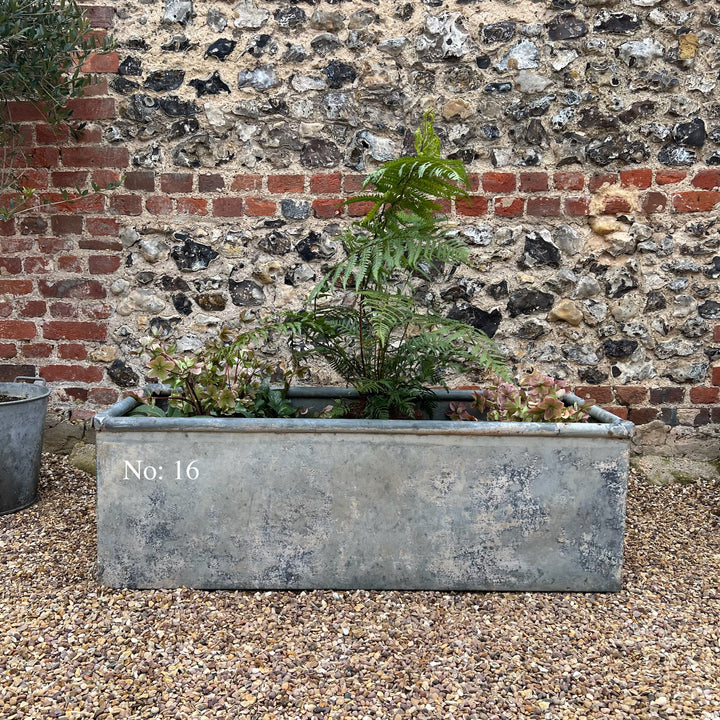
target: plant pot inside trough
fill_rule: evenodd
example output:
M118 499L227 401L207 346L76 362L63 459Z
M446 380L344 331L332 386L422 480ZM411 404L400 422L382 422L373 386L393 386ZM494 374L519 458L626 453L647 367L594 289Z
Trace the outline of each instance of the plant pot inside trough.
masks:
M263 589L397 589L539 591L614 591L620 589L630 437L634 426L594 407L587 423L450 422L442 419L448 400L470 400L470 392L438 393L441 401L435 420L366 420L125 417L136 401L129 397L96 417L98 477L98 562L100 583L115 587L159 588L168 587ZM293 388L289 397L300 406L323 407L331 396L352 394L352 390Z

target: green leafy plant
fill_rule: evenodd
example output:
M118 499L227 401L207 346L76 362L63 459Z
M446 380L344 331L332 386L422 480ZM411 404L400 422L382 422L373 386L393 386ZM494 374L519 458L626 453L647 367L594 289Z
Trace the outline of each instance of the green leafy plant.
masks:
M568 390L562 381L551 378L537 371L518 377L517 383L511 383L497 376L488 382L481 393L475 393L472 407L491 421L575 422L588 420L588 413L591 403L566 405L562 399ZM452 403L447 416L454 420L474 421L479 418L471 413L463 403Z
M287 316L286 325L292 333L296 359L302 364L309 357L320 357L362 395L360 414L369 418L414 417L418 408L428 407L434 401L429 386L443 384L447 371L492 370L501 375L506 373L498 349L485 334L462 322L450 320L421 305L417 296L418 280L431 279L432 271L446 264L467 264L470 253L461 238L449 229L442 203L467 196L468 178L461 161L442 159L439 139L434 130L431 113L426 113L415 137L415 156L388 161L367 177L363 193L346 202L369 204L370 208L363 219L350 225L341 238L345 257L329 269L311 293L307 308Z
M147 366L157 379L176 392L170 397L168 410L164 410L155 402L146 402L136 407L132 414L140 415L171 416L291 417L299 413L285 398L290 374L284 373L282 387L271 387L270 378L277 375L276 367L260 358L253 348L254 343L263 335L262 331L248 332L233 336L228 328L222 328L217 337L205 344L201 350L188 354L178 354L176 345L165 347L154 345L149 348L150 359Z
M53 128L69 126L71 133L78 138L85 124L72 122L72 111L67 105L67 100L82 96L85 88L92 80L91 76L81 71L82 66L92 53L110 51L113 41L107 38L99 40L90 31L88 22L76 0L4 0L0 5L0 151L0 188L17 192L0 211L0 219L8 219L33 207L34 189L23 186L23 168L28 164L24 154L24 141L19 124L12 121L9 102L16 100L24 100L32 103ZM72 201L103 189L94 185L93 190L81 189L73 196L66 192L60 202Z

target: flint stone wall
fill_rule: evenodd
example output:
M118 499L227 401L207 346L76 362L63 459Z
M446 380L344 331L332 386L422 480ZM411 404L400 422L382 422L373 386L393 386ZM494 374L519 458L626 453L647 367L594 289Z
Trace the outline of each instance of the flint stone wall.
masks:
M453 317L463 318L495 337L517 366L533 366L570 381L577 391L646 428L652 452L696 454L698 437L710 457L718 454L720 367L720 244L716 208L720 199L719 2L645 0L358 2L211 2L131 0L113 5L87 4L96 31L114 33L118 50L87 63L99 81L73 108L87 126L81 138L54 137L25 103L11 103L11 113L24 127L31 166L25 180L57 206L24 214L0 227L0 375L38 370L56 386L55 405L81 420L147 380L139 348L152 335L191 349L243 311L256 316L300 306L325 264L338 255L338 234L356 209L342 207L342 199L359 191L365 175L382 161L412 150L412 133L424 109L434 109L445 155L464 160L472 176L472 196L447 209L472 253L472 269L444 268L434 284L418 288L426 303ZM58 193L120 179L120 188L66 205ZM318 370L319 383L332 379Z

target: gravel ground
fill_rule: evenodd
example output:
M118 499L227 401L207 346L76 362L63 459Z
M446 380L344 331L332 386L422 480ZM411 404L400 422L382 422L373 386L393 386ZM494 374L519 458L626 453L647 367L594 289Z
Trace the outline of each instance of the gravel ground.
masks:
M33 508L0 519L0 714L1 720L61 718L276 718L286 720L305 718L573 718L720 718L720 487L696 484L655 487L631 477L623 591L615 594L537 594L385 592L247 592L174 590L160 591L110 590L97 586L93 573L95 550L94 480L56 457L44 456L40 500Z

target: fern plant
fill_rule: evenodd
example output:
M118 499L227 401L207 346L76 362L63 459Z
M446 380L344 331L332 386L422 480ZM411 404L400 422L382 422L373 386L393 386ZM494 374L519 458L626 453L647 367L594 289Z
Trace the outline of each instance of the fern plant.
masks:
M368 176L362 193L346 202L371 204L364 218L348 227L341 239L345 257L329 269L314 288L305 309L286 317L286 325L292 332L297 361L303 362L310 356L319 356L362 395L362 415L379 418L414 416L418 407L428 406L433 397L427 386L443 384L448 370L487 369L504 376L505 370L496 345L483 333L466 324L450 320L422 307L416 297L417 278L430 279L430 270L442 264L467 264L468 248L458 236L449 231L442 203L467 196L468 179L462 161L442 159L439 139L434 130L431 113L426 113L415 136L415 156L388 161Z

